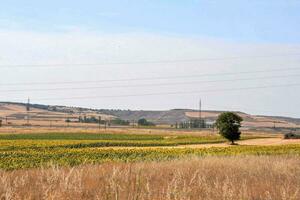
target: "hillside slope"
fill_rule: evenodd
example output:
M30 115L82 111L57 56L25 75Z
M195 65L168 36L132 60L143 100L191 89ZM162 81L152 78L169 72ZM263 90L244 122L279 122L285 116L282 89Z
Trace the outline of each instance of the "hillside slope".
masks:
M147 111L139 110L141 111L121 110L94 109L75 107L59 106L55 106L35 104L30 104L30 119L37 122L37 124L49 123L49 121L65 122L66 119L77 120L79 116L89 116L100 117L103 119L107 120L115 118L120 118L124 120L128 120L132 122L142 118L144 118L157 124L173 124L189 120L190 119L199 117L199 111L188 109L176 109L164 111ZM287 117L269 116L262 116L252 115L241 112L235 112L245 119L242 126L252 128L271 128L275 127L288 128L300 128L300 119ZM4 119L8 119L12 122L16 123L20 121L21 124L25 122L27 116L26 105L27 104L21 103L2 102L0 105L0 118ZM202 111L201 116L207 121L215 121L218 116L223 111Z

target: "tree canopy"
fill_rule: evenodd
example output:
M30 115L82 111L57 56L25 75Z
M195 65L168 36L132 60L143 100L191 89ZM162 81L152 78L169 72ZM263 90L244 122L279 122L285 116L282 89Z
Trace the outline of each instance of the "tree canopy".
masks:
M239 140L240 138L241 133L239 129L241 127L241 123L243 120L240 116L232 112L225 112L221 114L220 114L216 122L216 127L219 131L219 134L230 141L233 145L235 140Z

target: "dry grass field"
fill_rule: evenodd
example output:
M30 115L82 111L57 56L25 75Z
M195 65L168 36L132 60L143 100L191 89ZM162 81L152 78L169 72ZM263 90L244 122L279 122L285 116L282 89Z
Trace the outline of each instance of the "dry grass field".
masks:
M300 156L249 156L227 157L212 157L197 158L185 160L178 160L163 162L116 163L109 163L98 165L89 165L70 168L60 168L54 167L46 169L19 170L10 172L0 171L0 191L1 199L86 199L127 200L127 199L146 200L197 200L201 199L210 200L296 200L300 199Z

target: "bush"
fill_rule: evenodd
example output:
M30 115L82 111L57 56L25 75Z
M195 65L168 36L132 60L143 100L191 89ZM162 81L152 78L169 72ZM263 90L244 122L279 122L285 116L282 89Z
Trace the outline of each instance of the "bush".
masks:
M284 135L284 139L300 139L300 134L292 133L287 133Z

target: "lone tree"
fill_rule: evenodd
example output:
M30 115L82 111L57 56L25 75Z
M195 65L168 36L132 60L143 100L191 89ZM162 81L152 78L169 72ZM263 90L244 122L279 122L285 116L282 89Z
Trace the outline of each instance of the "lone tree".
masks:
M235 140L239 140L240 138L241 133L239 129L241 127L241 123L243 120L240 116L232 112L225 112L221 114L220 114L216 122L216 127L219 131L219 135L220 134L225 138L232 142L230 143L233 145Z

